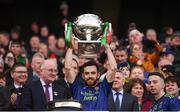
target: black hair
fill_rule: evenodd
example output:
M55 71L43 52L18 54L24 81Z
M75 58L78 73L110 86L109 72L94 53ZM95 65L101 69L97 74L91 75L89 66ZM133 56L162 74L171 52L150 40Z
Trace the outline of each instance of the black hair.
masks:
M99 70L99 68L96 62L92 60L90 61L89 61L85 63L84 63L83 67L82 72L84 72L84 68L88 66L96 66L98 72Z
M11 71L12 72L14 72L17 67L26 67L25 64L19 63L15 63L12 68Z
M176 83L177 83L178 87L180 87L180 81L178 77L174 76L170 76L165 79L165 83L171 82Z
M20 44L18 45L22 46L22 44L21 40L12 40L11 42L11 46L14 44Z
M165 80L164 76L162 76L164 75L159 72L151 72L150 74L149 72L148 78L151 76L157 76L164 80Z
M123 46L119 46L114 52L115 53L117 51L125 51L127 54L128 52L127 48Z

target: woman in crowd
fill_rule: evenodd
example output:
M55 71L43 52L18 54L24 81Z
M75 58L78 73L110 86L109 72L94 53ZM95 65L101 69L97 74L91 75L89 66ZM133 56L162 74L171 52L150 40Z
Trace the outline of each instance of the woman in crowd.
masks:
M152 102L152 101L147 99L147 98L144 97L146 91L146 87L144 82L142 80L138 79L131 79L129 83L128 84L127 88L126 89L127 92L137 97L138 98L139 110L143 111L147 111L151 108Z
M15 55L14 56L13 52L9 51L7 52L6 52L3 58L4 60L4 72L6 79L6 85L9 85L13 83L13 80L11 76L10 71L13 66L16 62Z

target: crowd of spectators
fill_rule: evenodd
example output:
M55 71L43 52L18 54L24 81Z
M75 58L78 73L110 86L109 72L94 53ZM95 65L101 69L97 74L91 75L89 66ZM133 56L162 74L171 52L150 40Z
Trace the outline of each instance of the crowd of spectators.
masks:
M63 33L59 35L50 31L47 25L41 26L36 22L32 22L31 27L30 34L27 35L28 41L23 41L20 34L22 33L20 27L16 27L11 30L11 32L4 31L0 31L0 110L12 110L16 111L21 110L48 110L48 105L50 101L62 100L76 100L82 105L81 110L91 110L130 111L180 111L180 96L179 92L180 88L179 84L180 72L180 31L174 31L172 27L164 27L164 32L160 34L154 29L150 28L145 31L147 32L140 32L135 23L130 23L129 27L127 30L127 37L118 37L112 34L112 42L108 45L102 46L103 49L100 57L91 59L82 58L78 57L78 44L75 40L72 48L70 48L65 43L65 39ZM63 19L62 23L63 25L69 20ZM64 29L60 27L58 32L64 32Z

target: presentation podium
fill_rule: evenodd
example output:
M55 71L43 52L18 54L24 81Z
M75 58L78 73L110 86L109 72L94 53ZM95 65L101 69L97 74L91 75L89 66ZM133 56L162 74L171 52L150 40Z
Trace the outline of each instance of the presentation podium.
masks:
M48 110L51 111L81 111L82 109L82 103L81 105L78 101L74 100L69 100L65 99L67 100L58 100L50 101L48 104Z

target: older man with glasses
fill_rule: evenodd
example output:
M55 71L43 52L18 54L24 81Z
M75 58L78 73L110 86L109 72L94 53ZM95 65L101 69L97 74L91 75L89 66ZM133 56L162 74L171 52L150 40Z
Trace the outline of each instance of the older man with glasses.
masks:
M49 101L52 101L60 99L66 99L68 98L67 94L68 95L64 87L56 83L57 75L58 72L57 65L56 61L52 59L46 59L42 64L40 70L40 79L31 83L27 84L27 86L24 91L23 96L22 104L21 107L22 107L21 110L31 110L42 111L46 111Z

